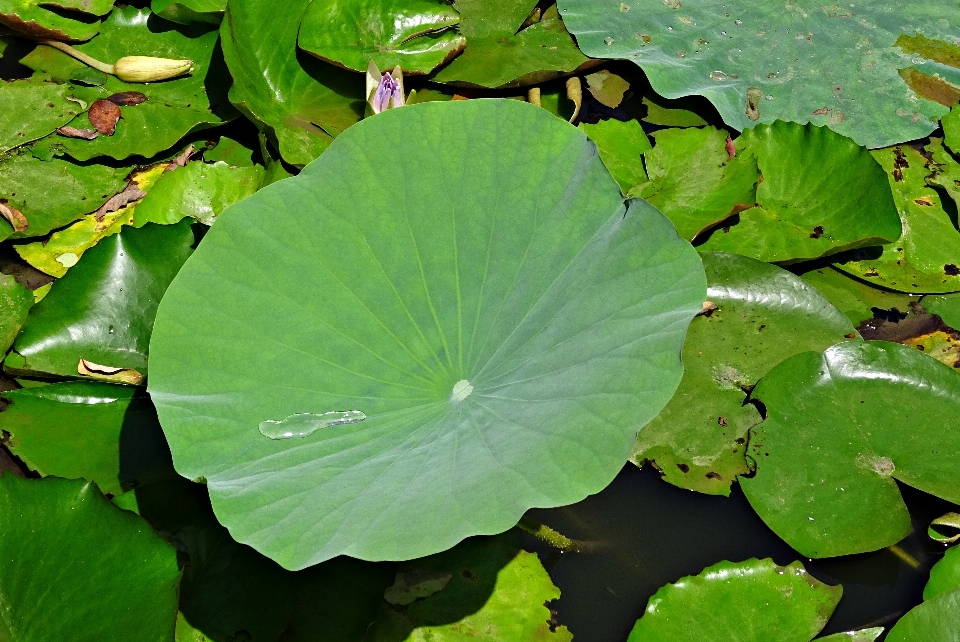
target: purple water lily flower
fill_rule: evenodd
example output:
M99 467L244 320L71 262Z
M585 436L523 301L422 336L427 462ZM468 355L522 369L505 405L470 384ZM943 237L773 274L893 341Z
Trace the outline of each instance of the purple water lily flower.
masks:
M373 112L377 114L387 109L404 106L404 95L402 73L399 66L390 72L380 72L375 63L371 61L367 71L367 80L368 100Z

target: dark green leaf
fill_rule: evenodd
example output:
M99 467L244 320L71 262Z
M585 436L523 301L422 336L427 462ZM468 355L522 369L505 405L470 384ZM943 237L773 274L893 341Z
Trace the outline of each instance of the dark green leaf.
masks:
M960 588L938 595L914 608L899 620L886 637L886 642L960 642Z
M924 589L923 596L924 600L929 600L943 593L960 589L960 547L954 546L946 550L944 557L931 568L929 580Z
M940 316L945 323L955 329L960 330L960 293L941 296L927 296L923 298L922 303L924 307L931 313Z
M896 310L902 313L908 313L910 304L917 301L917 297L897 292L882 290L856 279L843 272L828 266L804 273L800 278L814 287L849 318L856 327L863 322L874 317L874 308L882 310Z
M165 19L182 24L205 23L219 25L222 20L227 2L226 0L152 0L151 7L153 12Z
M106 14L112 9L115 0L56 0L52 3L41 0L0 0L0 23L20 34L34 38L47 38L57 40L88 40L98 33L100 26L99 16Z
M707 125L707 121L701 114L707 111L708 106L712 111L712 106L707 102L694 97L672 100L666 99L651 91L642 97L642 104L646 106L646 113L642 120L651 124L667 127L696 127Z
M0 355L5 355L26 319L29 311L34 302L33 294L22 286L12 275L0 274Z

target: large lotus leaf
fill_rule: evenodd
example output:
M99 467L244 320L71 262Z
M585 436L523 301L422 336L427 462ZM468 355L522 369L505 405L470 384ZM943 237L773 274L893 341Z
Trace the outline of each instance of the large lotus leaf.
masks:
M217 25L221 23L227 2L226 0L152 0L151 8L154 13L168 20L182 24L205 23Z
M33 294L21 285L13 276L2 274L0 278L0 355L5 355L26 319L29 311L34 302Z
M960 265L957 249L960 245L960 234L941 205L941 196L924 181L932 172L925 158L914 148L904 145L872 152L888 174L889 182L902 223L904 234L895 244L858 251L853 259L836 264L837 268L854 276L888 289L913 293L940 293L960 290L960 271L955 272L950 266Z
M960 642L960 588L939 595L913 608L897 622L885 638L886 642Z
M466 49L449 64L438 71L432 78L439 82L486 87L515 86L540 83L577 69L590 61L578 49L554 6L547 9L540 20L520 30L521 26L536 4L530 0L457 0L455 6L462 16L460 31L467 39Z
M950 327L960 330L960 293L941 296L930 296L924 297L922 301L923 305L930 313L938 315Z
M115 0L57 0L49 1L39 0L0 0L0 23L17 33L36 38L60 40L88 40L99 32L100 22L97 17L108 13L112 8Z
M43 236L52 230L66 225L78 219L84 214L95 211L112 196L123 189L131 167L117 168L93 164L78 164L58 159L42 161L28 154L19 154L0 160L0 197L9 205L19 210L28 221L28 229L23 232L14 232L12 228L8 228L9 237L16 238Z
M951 501L960 501L960 473L956 466L960 435L953 427L960 408L960 373L912 348L888 342L848 342L833 346L822 354L804 352L781 363L759 382L752 396L765 404L767 416L751 438L750 451L756 462L756 477L739 479L750 504L771 529L806 557L825 557L871 551L897 543L910 532L910 519L895 480Z
M675 642L679 640L710 640L714 642L808 642L823 628L840 599L843 588L824 584L808 574L799 562L780 567L770 559L750 559L739 563L724 561L706 568L698 575L685 577L660 589L649 601L644 614L631 631L628 642Z
M827 125L867 147L880 147L923 137L930 133L947 109L936 102L918 97L898 72L930 58L923 71L949 76L950 53L960 33L958 23L945 20L942 6L922 0L907 0L895 3L860 3L853 7L804 0L786 5L758 0L699 3L651 0L559 0L562 14L582 50L591 57L629 59L642 67L656 92L669 98L698 94L711 100L727 124L743 131L757 122L768 123L778 120Z
M460 21L460 15L448 3L438 0L312 0L303 17L299 30L298 43L301 48L327 61L357 71L365 72L371 59L380 69L391 69L399 65L405 73L422 74L428 73L464 48L466 38L454 28Z
M165 642L172 639L177 608L177 589L180 577L175 549L167 544L139 516L111 505L92 482L48 478L43 480L21 479L9 473L0 476L0 556L4 570L0 578L0 638L20 642L48 642L56 640L119 642Z
M128 6L115 9L104 22L101 35L75 48L97 59L111 64L121 57L134 55L193 60L194 68L191 74L164 82L148 83L127 83L108 75L97 95L85 98L105 98L115 93L134 91L144 93L149 100L137 105L120 107L122 116L112 137L103 135L91 140L59 136L56 141L73 159L86 160L100 155L121 159L136 155L150 157L173 146L187 134L220 124L237 115L226 100L228 75L217 49L217 30L188 29L162 19L148 10ZM66 54L56 51L35 59L34 68L61 73L75 65ZM90 128L88 117L85 112L69 123L76 128Z
M955 590L960 590L960 547L955 546L948 549L941 560L931 568L930 576L923 593L924 600L929 600L943 593Z
M592 124L581 123L579 126L596 145L601 159L620 186L623 193L628 193L632 187L645 183L647 179L641 155L651 149L651 144L640 124L634 120L625 122L611 119Z
M263 166L233 167L221 161L213 163L192 162L179 169L163 174L148 195L136 206L134 214L134 225L139 227L149 222L164 224L176 223L187 216L207 225L212 225L217 216L228 206L255 193L263 183L266 173Z
M0 100L5 106L0 117L0 153L45 136L71 120L80 110L79 105L66 99L74 93L71 86L54 82L48 76L38 75L28 79L9 81L0 80Z
M298 53L296 44L298 27L310 0L291 0L280 5L270 0L230 0L221 31L224 55L234 82L229 96L232 103L275 137L282 157L291 164L302 166L320 155L338 134L361 119L365 108L364 81L362 76Z
M408 559L448 548L468 535L505 531L530 507L569 504L603 488L621 468L637 431L663 407L680 380L679 348L690 320L701 307L706 288L699 260L666 219L641 200L624 207L619 190L583 133L535 106L510 99L422 103L384 112L355 126L298 176L270 186L224 211L160 304L151 352L151 390L181 475L206 478L217 515L238 541L250 544L289 568L300 568L343 553L363 559ZM384 148L403 150L402 157L383 153Z
M535 554L520 550L515 532L491 538L472 538L443 553L401 564L398 570L398 579L404 576L422 577L428 574L449 579L439 591L404 606L384 605L381 616L368 631L364 642L457 642L468 639L483 642L569 641L573 636L562 625L551 631L549 623L550 612L546 604L560 597L560 592L554 585Z
M738 206L754 206L756 199L756 184L760 177L755 156L741 154L731 159L726 149L726 132L710 127L699 129L670 129L654 133L655 147L643 155L651 182L639 189L639 195L662 211L675 224L683 239L692 240L700 232L730 216Z
M875 316L874 309L883 310L896 310L901 313L908 312L910 304L917 301L917 297L902 293L878 289L830 266L826 266L805 272L801 277L805 282L813 286L848 317L856 327Z
M49 294L33 309L16 342L7 363L18 371L61 376L77 376L80 359L111 368L132 369L146 376L148 346L157 307L165 290L191 252L195 241L190 222L186 220L174 225L149 224L139 229L126 227L119 233L107 237L85 253L83 259L53 286Z
M823 127L784 122L771 125L760 125L745 132L736 142L739 155L755 155L763 179L756 189L756 207L739 212L739 221L722 231L717 231L702 245L702 249L740 253L765 261L788 262L822 257L842 251L895 241L901 236L901 223L883 168L868 152L849 139Z
M0 427L11 435L7 447L22 459L27 466L45 476L50 475L69 478L84 478L95 482L105 492L117 495L141 484L157 480L172 473L169 453L152 404L145 394L129 387L97 382L62 383L5 392L2 397L11 404L0 414Z
M747 392L762 376L787 357L809 350L820 351L856 333L850 321L815 289L784 269L741 256L722 253L704 253L702 257L708 280L707 299L718 308L693 320L683 347L684 375L676 394L658 416L639 432L631 458L638 466L645 460L655 461L667 481L678 486L707 493L728 495L733 478L750 470L744 456L748 430L762 421L756 407L746 403Z

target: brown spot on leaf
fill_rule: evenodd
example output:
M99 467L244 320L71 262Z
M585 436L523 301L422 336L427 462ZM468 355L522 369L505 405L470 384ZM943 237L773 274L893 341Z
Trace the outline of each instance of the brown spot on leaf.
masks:
M736 149L735 144L731 137L728 136L726 139L725 150L727 151L729 159L733 159L736 154Z
M110 101L105 99L99 99L92 104L88 112L88 118L90 122L99 133L104 135L111 136L114 134L117 123L121 116L120 110L118 106Z
M116 211L132 202L143 198L146 194L136 183L131 182L123 190L112 197L99 208L95 214L96 220L102 220L107 213Z
M815 239L819 239L823 235L824 231L823 227L818 225L814 227L812 232L810 233L809 237Z
M722 480L722 476L720 474L713 471L709 471L705 475L706 478L711 479Z
M727 426L727 420L724 416L719 416L718 419L718 424L721 426Z
M677 466L680 471L684 473L688 473L689 471L689 466L686 464L682 463L678 463Z
M133 91L114 93L105 100L107 100L119 106L133 106L138 105L148 100L148 98L144 93Z
M812 115L826 115L829 113L829 109L825 106L824 107L817 109L812 112Z
M935 204L932 199L930 195L926 195L914 200L915 203L922 206L934 206Z
M851 339L855 338L856 334L854 333L849 333L844 335L845 338Z
M960 268L955 264L945 264L944 267L944 273L949 276L956 276L960 275Z
M702 305L702 310L695 316L704 316L710 318L714 311L718 310L718 306L710 301L704 301Z
M951 107L960 101L960 88L939 77L925 74L912 67L899 70L899 75L913 91L924 98L941 104L947 107Z
M759 88L751 87L746 91L747 105L745 113L749 120L754 121L759 120L760 116L759 104L764 94Z

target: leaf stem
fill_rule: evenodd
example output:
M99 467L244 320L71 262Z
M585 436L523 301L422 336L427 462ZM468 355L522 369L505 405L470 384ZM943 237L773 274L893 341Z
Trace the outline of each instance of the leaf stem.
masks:
M114 66L109 64L104 63L92 57L77 50L69 45L59 41L51 40L45 40L41 43L54 48L63 52L97 70L110 75L115 75Z
M557 531L525 515L524 515L517 524L518 528L540 539L553 547L565 552L578 552L588 547L584 543L573 540L563 535Z

